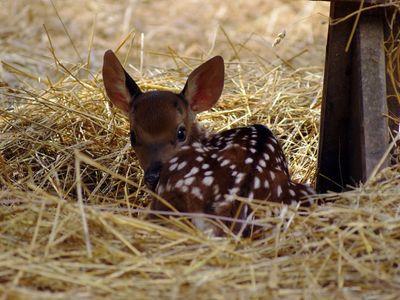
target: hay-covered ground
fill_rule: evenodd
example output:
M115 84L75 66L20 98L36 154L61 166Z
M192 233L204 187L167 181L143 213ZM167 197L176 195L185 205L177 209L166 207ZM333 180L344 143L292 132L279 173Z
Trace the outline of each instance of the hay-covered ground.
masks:
M265 231L259 240L240 239L234 236L213 240L196 231L184 217L152 222L145 220L148 198L141 181L142 173L129 146L127 120L109 105L105 97L100 74L102 55L107 48L117 49L128 70L144 89L181 89L190 70L212 55L222 54L227 64L226 84L223 95L216 108L200 115L200 121L210 129L219 130L254 123L267 124L279 138L289 160L294 179L313 184L315 175L324 52L328 9L327 5L302 1L114 1L108 0L22 1L5 0L0 2L0 229L0 299L171 298L183 299L314 298L342 298L397 299L400 287L400 166L395 166L378 174L363 187L340 195L328 195L336 202L309 209L307 213L300 213L293 208L257 201L252 204ZM278 216L270 216L269 211L278 211Z

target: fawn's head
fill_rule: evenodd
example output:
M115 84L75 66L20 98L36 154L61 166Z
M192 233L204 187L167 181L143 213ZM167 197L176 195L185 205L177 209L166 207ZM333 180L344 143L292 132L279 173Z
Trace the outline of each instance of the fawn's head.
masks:
M113 52L109 50L105 53L102 73L106 92L113 104L119 108L129 116L131 144L145 173L145 181L150 188L154 189L158 181L161 168L164 163L178 152L180 148L196 137L195 117L197 113L210 109L218 100L222 92L224 81L224 63L222 57L216 56L201 65L190 74L182 91L178 94L167 91L156 91L142 92L135 82L124 69Z

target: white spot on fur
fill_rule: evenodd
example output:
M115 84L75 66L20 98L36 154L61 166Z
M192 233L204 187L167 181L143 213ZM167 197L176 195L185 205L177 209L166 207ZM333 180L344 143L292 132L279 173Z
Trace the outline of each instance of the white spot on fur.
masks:
M205 176L209 176L213 175L213 171L209 170L210 171L206 171L204 174Z
M282 189L280 185L278 185L277 190L277 197L281 197L280 196L282 193Z
M214 195L217 195L219 193L219 189L220 190L218 185L214 185L213 187L213 191Z
M266 167L266 163L265 160L260 159L259 162L260 166L264 168Z
M178 157L176 157L172 158L169 162L170 163L173 164L171 163L176 163L178 159Z
M268 172L270 173L270 176L273 181L275 178L276 177L274 172L272 171Z
M162 185L158 185L156 190L157 192L157 194L162 194L164 191L164 185L160 184Z
M245 160L245 164L249 164L253 162L253 159L250 157L249 157Z
M221 163L221 167L222 167L229 164L231 162L227 159L226 159Z
M202 196L200 188L196 187L195 187L191 189L191 193L195 196L200 199L202 198Z
M198 173L199 172L199 168L197 167L193 167L190 171L190 172L185 175L185 178L190 177Z
M185 182L184 180L185 185L190 185L194 182L195 178L196 177L190 177L186 179L185 178Z
M264 182L264 188L267 189L270 187L269 182L270 181L266 180Z
M263 170L259 165L256 167L257 171L261 173Z
M198 142L195 142L191 145L196 148L201 148L202 146L203 145Z
M209 168L211 166L208 164L203 164L201 168L204 170Z
M289 189L289 193L291 196L295 196L295 192L291 189Z
M184 168L187 164L187 163L188 162L184 161L182 162L178 165L177 170L180 170Z
M170 165L169 170L169 171L173 171L177 168L178 164L177 163Z
M239 184L241 182L245 175L244 173L239 173L236 178L235 180L235 184Z
M266 153L263 154L265 155L263 155L265 160L268 161L270 160L270 156Z
M252 148L248 149L250 150L250 152L254 154L256 151L256 149Z
M267 144L267 146L270 150L273 154L275 150L275 147L273 145L269 144Z
M184 182L185 181L181 179L177 181L175 187L177 188L181 188L183 186Z
M257 177L255 177L254 180L254 189L256 189L260 188L260 183L261 183L259 178Z
M202 156L198 156L196 159L196 161L201 162L204 160Z
M205 152L203 148L195 148L195 151L199 153L204 153Z
M202 182L203 182L204 185L209 186L213 183L214 179L214 178L210 176L205 176L207 177L204 177Z
M218 155L215 153L211 155L211 159L212 157L213 159L217 158Z
M239 190L240 189L236 187L228 190L228 195L225 196L225 199L228 201L233 201L235 198L235 196Z

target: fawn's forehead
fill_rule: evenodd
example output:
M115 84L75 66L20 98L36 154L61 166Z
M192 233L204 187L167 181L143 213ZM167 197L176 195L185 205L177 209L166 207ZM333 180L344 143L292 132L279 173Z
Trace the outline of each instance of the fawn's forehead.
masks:
M178 95L167 91L151 91L143 94L134 100L131 116L132 118L132 126L138 127L150 134L162 132L164 131L175 130L177 125L184 121L187 115L187 102Z

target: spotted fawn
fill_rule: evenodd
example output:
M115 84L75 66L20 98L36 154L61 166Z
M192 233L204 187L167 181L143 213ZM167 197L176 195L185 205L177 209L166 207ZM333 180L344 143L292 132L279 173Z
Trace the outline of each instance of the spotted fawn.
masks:
M225 217L224 224L234 232L248 235L250 226L242 226L248 218L252 216L249 205L238 200L236 196L252 199L260 199L287 204L308 203L312 200L307 197L315 193L309 186L293 182L290 177L285 156L276 138L266 126L256 125L232 129L216 133L206 131L196 121L196 114L213 107L221 95L224 83L224 63L222 57L218 56L212 58L191 72L183 89L179 94L167 91L154 91L142 92L135 82L124 69L113 52L109 50L104 54L103 77L106 93L112 102L129 116L131 144L145 173L144 178L146 185L179 211L189 213L208 214ZM224 234L223 229L214 222L200 217L192 217L193 224L199 229L218 236ZM155 210L168 210L168 206L153 198L151 207ZM236 223L232 219L243 220Z

